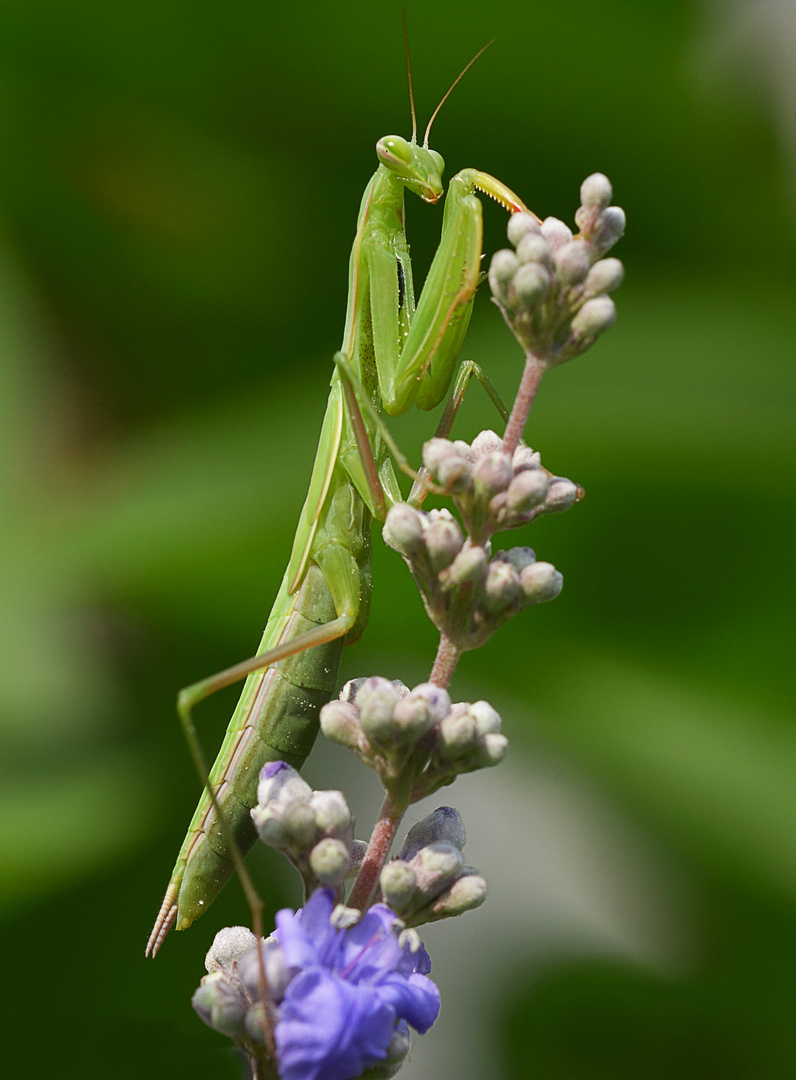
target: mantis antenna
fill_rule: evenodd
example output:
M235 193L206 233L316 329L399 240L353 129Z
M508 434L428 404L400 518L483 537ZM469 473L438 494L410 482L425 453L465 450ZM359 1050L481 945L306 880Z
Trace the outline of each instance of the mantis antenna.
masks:
M427 126L424 137L424 148L428 148L428 140L432 124L443 105L453 90L472 66L494 42L494 38L482 47L459 74L439 103L432 115Z
M402 12L403 22L403 30L405 47L409 94L412 123L412 143L416 143L417 125L416 112L415 107L410 59L406 13L405 7Z

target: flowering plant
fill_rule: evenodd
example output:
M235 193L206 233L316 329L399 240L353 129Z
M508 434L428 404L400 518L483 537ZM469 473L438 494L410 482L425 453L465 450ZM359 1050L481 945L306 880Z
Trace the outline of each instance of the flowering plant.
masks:
M500 763L508 747L499 715L486 701L453 703L446 690L461 654L484 644L508 619L530 606L556 598L562 589L563 576L526 546L493 553L492 536L575 506L584 494L578 485L549 471L521 440L541 378L548 370L586 351L613 322L616 310L608 294L622 282L621 262L603 257L624 231L624 212L611 205L612 189L605 177L596 173L582 184L577 237L560 220L516 213L508 225L510 248L495 254L488 274L494 300L525 355L525 369L504 435L483 431L471 444L435 437L423 447L423 467L408 502L394 505L385 519L384 541L405 559L441 640L428 683L413 688L379 677L353 680L320 713L325 736L349 748L378 775L386 795L368 843L355 839L353 819L342 791L315 791L285 762L271 762L262 770L252 819L261 840L285 854L300 875L306 898L302 910L277 912L275 934L265 939L240 926L220 932L206 959L207 972L192 1002L203 1021L236 1040L253 1076L266 1080L343 1080L390 1077L398 1071L410 1048L409 1026L422 1034L436 1021L440 1004L429 959L415 928L478 907L486 898L486 881L462 859L466 831L457 810L443 805L410 828L397 857L389 854L407 807L467 773ZM423 511L419 506L430 490L451 497L458 519L446 509ZM253 890L239 860L238 870L250 896Z

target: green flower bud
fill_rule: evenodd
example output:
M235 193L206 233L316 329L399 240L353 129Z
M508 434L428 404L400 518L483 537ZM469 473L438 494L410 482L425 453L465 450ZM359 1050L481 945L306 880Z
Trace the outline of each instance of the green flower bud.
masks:
M548 562L536 562L526 567L520 574L520 584L524 601L529 604L550 601L559 595L563 586L563 576Z
M520 264L538 263L548 268L553 267L551 246L540 232L524 236L517 249L517 259Z
M414 871L408 863L399 858L388 862L384 867L380 876L380 885L385 902L394 910L399 912L410 904L416 890L416 876Z
M221 970L229 974L241 956L256 944L256 937L247 927L239 926L234 926L223 929L216 934L212 945L205 958L205 968L208 973Z
M563 245L571 242L573 238L572 232L564 222L552 216L545 219L541 226L541 232L554 252Z
M552 280L548 271L537 262L522 265L515 276L509 294L509 300L513 306L531 308L544 300L550 290Z
M333 888L342 882L349 868L349 851L346 845L342 840L331 837L326 837L313 847L309 856L309 865L314 876L323 886Z
M585 280L585 286L586 292L596 295L612 292L621 285L624 277L624 267L620 260L615 258L606 258L598 261L591 268Z
M387 515L382 535L386 544L405 558L410 559L423 549L424 542L423 520L420 512L404 503L398 503L391 507Z
M438 897L423 912L425 922L434 921L462 914L465 911L473 909L481 905L487 897L487 884L484 878L474 872L470 872L461 876L454 882Z
M511 514L517 515L527 513L544 501L547 495L549 486L549 479L546 472L541 469L527 469L516 474L509 485L507 492L507 508Z
M523 212L514 214L509 219L507 227L507 234L509 240L516 248L523 238L528 235L539 234L540 230L540 226L535 216Z
M428 898L435 896L452 880L460 875L463 865L463 857L461 851L453 844L443 841L438 841L421 848L410 864L416 875L416 895Z
M305 803L297 800L288 804L284 809L281 822L286 841L292 846L300 851L308 849L315 839L316 831L315 815L310 807Z
M574 239L557 248L553 256L556 272L560 283L565 286L579 283L585 279L588 273L591 262L589 247L582 239Z
M323 790L314 792L310 800L309 805L315 816L316 829L325 836L340 836L347 832L352 826L352 816L345 798L342 792L337 790Z
M609 206L613 195L611 183L603 173L594 173L585 179L580 188L580 195L582 206L589 208L595 207L602 210Z
M268 1008L271 1015L269 1019L272 1031L278 1018L265 1002L257 1001L246 1011L245 1026L246 1035L255 1043L264 1044L266 1039L266 1009Z
M574 317L571 324L573 337L577 340L582 340L590 342L613 325L616 317L616 310L613 300L607 296L598 296L586 301Z
M512 279L519 265L516 255L508 249L498 250L493 256L490 265L488 278L491 291L496 296L503 298L506 294Z

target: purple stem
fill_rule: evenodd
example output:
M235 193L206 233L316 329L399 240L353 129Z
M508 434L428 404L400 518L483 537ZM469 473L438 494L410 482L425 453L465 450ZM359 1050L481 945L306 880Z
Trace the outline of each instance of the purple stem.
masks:
M504 450L512 456L522 437L537 390L546 369L543 361L533 353L527 353L525 367L518 392L511 411L504 435L503 444Z

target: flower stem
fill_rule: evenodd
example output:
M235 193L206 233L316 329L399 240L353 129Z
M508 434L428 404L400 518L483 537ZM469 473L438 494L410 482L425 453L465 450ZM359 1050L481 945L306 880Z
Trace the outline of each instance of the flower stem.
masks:
M518 392L504 433L503 446L506 453L513 455L522 437L538 387L546 369L544 361L533 353L527 353L525 367Z
M459 650L445 634L441 632L439 645L437 653L429 680L433 685L447 689L461 654Z
M394 838L406 807L405 803L397 804L389 792L385 797L379 816L372 833L366 853L346 903L350 907L356 908L364 912L368 907L375 891L379 876L388 856Z

